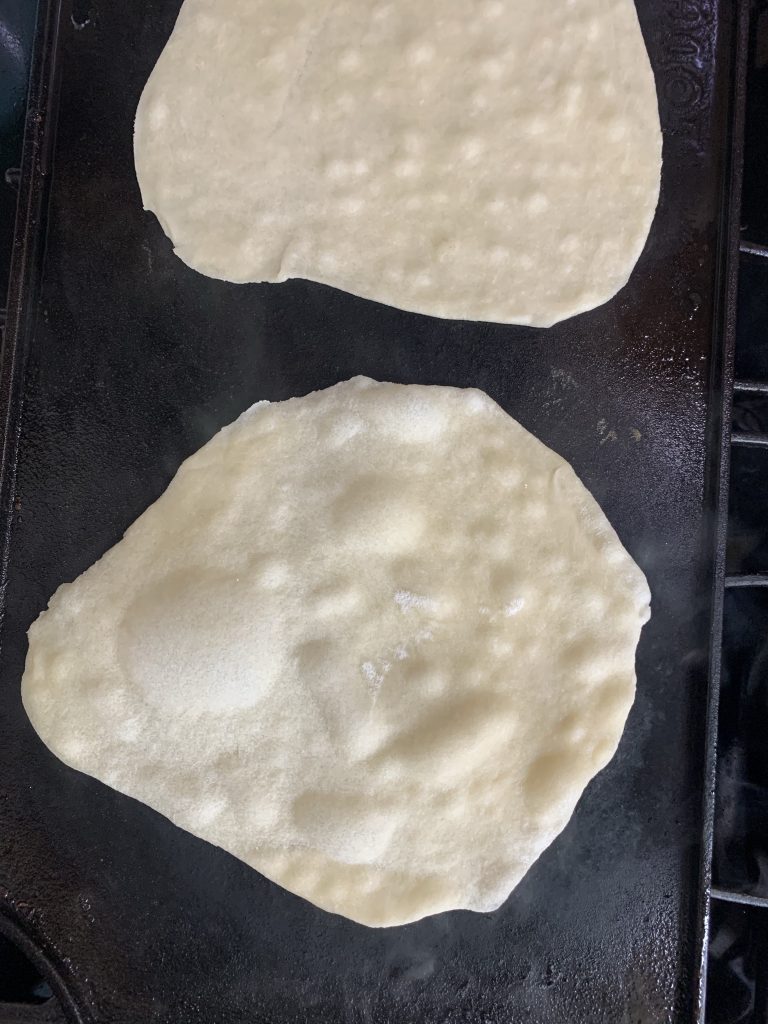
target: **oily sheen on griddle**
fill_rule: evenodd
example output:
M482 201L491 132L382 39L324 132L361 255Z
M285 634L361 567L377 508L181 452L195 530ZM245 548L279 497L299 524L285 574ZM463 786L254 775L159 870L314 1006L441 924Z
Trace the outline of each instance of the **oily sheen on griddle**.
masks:
M635 690L634 653L650 600L645 579L572 469L479 390L381 383L360 377L298 399L255 405L182 464L165 493L127 531L123 539L75 581L60 587L31 629L22 692L25 709L42 739L61 760L152 806L183 828L226 849L284 887L325 909L373 926L400 924L452 908L495 909L567 822L583 789L615 752Z
M546 326L605 302L625 284L645 244L659 194L661 140L655 84L632 0L287 0L185 0L174 31L144 89L135 122L135 164L145 208L155 212L181 260L204 274L236 282L275 282L304 277L405 309L442 317Z

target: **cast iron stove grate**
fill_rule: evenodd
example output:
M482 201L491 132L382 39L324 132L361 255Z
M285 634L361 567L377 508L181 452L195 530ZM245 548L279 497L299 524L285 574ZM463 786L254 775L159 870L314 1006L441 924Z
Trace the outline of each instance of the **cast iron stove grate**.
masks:
M747 85L738 303L731 423L724 426L730 434L730 481L727 518L720 536L724 558L722 644L713 662L713 679L720 679L717 764L710 915L707 1024L764 1024L768 1019L768 750L766 735L768 717L768 189L768 4L762 2L752 5Z

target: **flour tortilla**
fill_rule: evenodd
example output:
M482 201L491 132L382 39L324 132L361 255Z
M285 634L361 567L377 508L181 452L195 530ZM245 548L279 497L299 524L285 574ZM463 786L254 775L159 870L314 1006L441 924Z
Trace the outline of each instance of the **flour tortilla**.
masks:
M318 905L368 925L397 925L452 908L493 911L566 824L585 786L615 752L635 692L634 652L650 601L647 584L596 504L567 464L477 390L388 384L358 378L303 398L255 405L183 464L165 493L103 558L71 584L62 585L32 628L22 691L26 712L43 740L61 760L156 808L181 827L224 848L283 886Z
M175 28L142 94L135 123L135 165L145 208L155 212L182 260L205 275L237 282L308 278L398 307L442 317L546 326L605 302L625 284L644 246L658 199L662 141L654 81L632 0L243 0L185 0Z

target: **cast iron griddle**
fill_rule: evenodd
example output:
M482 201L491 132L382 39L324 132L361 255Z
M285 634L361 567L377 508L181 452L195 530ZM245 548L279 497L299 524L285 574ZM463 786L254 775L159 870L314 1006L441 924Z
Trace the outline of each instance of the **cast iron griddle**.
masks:
M662 196L651 239L628 287L608 305L548 330L443 321L391 309L312 283L237 287L201 277L177 260L153 216L143 213L133 171L131 122L142 87L171 30L179 0L139 3L50 1L43 8L3 375L4 414L9 424L1 495L11 522L1 669L4 742L0 750L0 907L6 928L16 926L39 952L73 1020L146 1024L239 1024L309 1022L456 1024L638 1024L695 1020L702 911L699 889L711 539L705 479L708 416L720 400L716 358L722 194L733 59L735 5L715 0L639 0L639 14L656 76L665 137ZM587 789L570 824L496 914L446 913L400 929L370 930L328 914L278 888L232 857L172 826L157 813L58 763L36 738L18 699L28 628L58 585L89 567L165 487L181 461L254 401L300 395L359 373L390 380L480 387L574 466L650 579L654 610L638 651L638 694L618 755Z

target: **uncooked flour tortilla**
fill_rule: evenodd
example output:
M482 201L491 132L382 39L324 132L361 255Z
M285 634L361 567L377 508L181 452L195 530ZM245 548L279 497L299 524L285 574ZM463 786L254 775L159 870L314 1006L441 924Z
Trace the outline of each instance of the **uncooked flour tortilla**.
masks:
M42 739L61 760L152 806L183 828L226 849L284 887L325 909L373 926L400 924L453 908L493 911L566 824L587 782L613 757L635 690L634 652L650 607L647 583L596 504L569 466L478 390L380 383L360 377L306 397L254 406L183 463L165 493L128 530L122 540L74 582L60 587L31 629L22 690L26 711Z
M135 163L145 208L155 212L181 260L204 274L237 282L308 278L401 308L443 317L545 326L603 303L625 284L645 244L660 189L661 137L654 80L632 0L229 0L185 0L175 29L143 91L135 123Z

